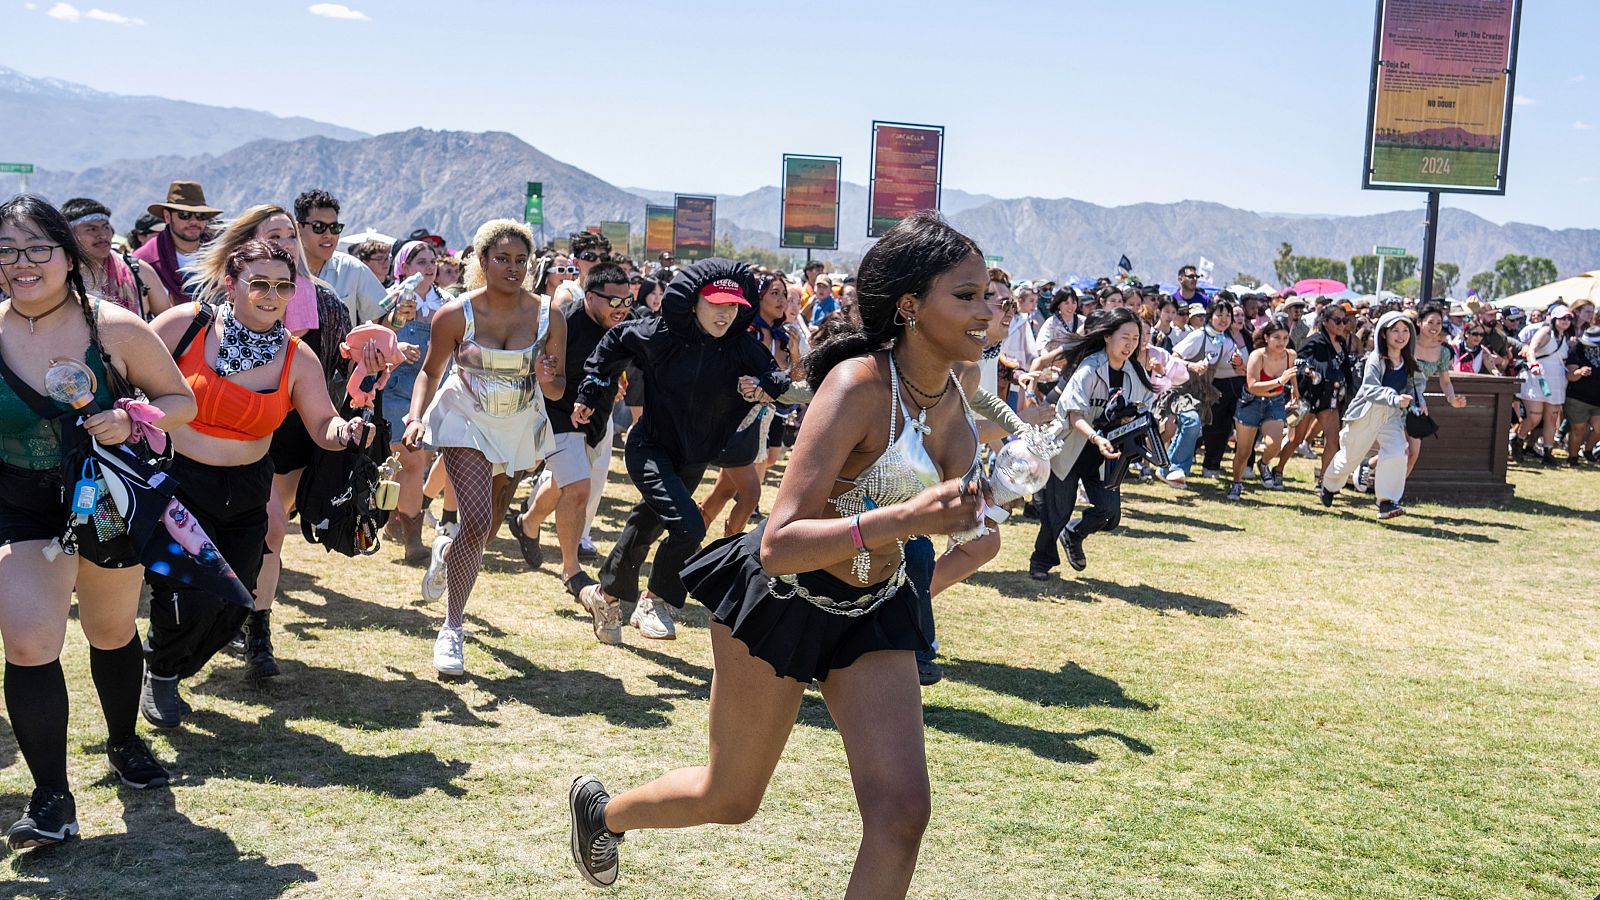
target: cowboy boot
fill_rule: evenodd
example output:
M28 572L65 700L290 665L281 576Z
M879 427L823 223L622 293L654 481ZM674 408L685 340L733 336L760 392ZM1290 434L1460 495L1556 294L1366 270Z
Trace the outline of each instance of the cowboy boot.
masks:
M409 564L417 564L426 563L431 555L431 550L422 540L423 523L421 515L395 515L402 520L402 537L404 560Z

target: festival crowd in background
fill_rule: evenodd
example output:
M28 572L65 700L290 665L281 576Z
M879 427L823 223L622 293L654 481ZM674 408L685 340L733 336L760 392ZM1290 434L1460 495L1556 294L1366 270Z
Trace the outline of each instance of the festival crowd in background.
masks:
M1522 465L1600 463L1600 332L1589 300L1527 310L1488 303L1208 289L1194 265L1175 267L1175 285L1142 284L1125 274L1067 284L987 265L979 248L931 213L908 218L872 247L853 275L814 261L791 273L725 260L636 259L588 230L543 247L520 222L489 221L458 251L429 230L341 245L345 210L322 189L227 213L207 205L201 184L179 181L120 237L105 204L81 197L56 205L23 194L0 206L0 585L30 602L0 602L7 714L37 789L8 836L14 849L59 843L78 832L66 771L67 691L59 659L74 592L106 727L108 763L129 788L162 788L170 777L134 727L179 728L190 711L180 687L221 652L237 653L249 679L277 676L271 614L292 530L371 549L354 511L329 499L363 491L387 496L384 530L442 615L431 664L446 677L467 669L466 613L487 545L504 525L530 569L556 573L602 643L674 639L677 615L691 595L713 611L712 761L613 797L590 775L572 784L573 860L593 884L615 881L622 836L637 829L742 821L754 814L807 684L819 684L847 739L874 729L885 758L853 762L865 831L853 883L904 892L928 814L916 685L939 681L932 598L995 559L1008 512L1038 522L1028 576L1042 582L1088 566L1087 537L1119 526L1123 475L1184 491L1201 478L1225 484L1224 502L1298 487L1328 507L1348 488L1385 520L1404 514L1407 475L1429 451L1430 405L1465 406L1464 383L1480 373L1521 378L1507 450ZM197 555L243 588L243 598L89 539L108 504L92 478L65 471L83 459L78 432L100 444L136 446L169 480L169 529L203 529ZM635 500L614 546L597 547L591 531L616 451ZM64 358L90 372L88 405L62 402L45 375ZM1003 460L1034 454L1040 484L1004 495L988 478ZM136 626L142 582L152 590L146 639ZM1296 455L1312 461L1309 483L1288 477ZM762 510L762 490L782 472L776 503Z

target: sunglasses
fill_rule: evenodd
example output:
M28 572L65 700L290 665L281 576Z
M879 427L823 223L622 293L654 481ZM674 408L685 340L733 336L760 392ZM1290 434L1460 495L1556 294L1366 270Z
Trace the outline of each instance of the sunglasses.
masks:
M295 293L296 287L294 281L288 281L257 278L246 281L246 287L250 295L259 296L273 295L278 299L285 300L292 299Z
M1482 338L1486 337L1487 332L1479 331L1472 331L1467 333L1467 337L1473 337Z
M208 222L215 218L216 213L206 213L177 210L171 210L178 220L185 221L198 220L204 222Z
M61 245L51 245L37 245L24 248L6 247L0 247L0 266L9 266L17 264L24 255L28 261L37 264L45 264L52 258L54 250Z
M548 272L552 274L570 275L574 276L579 274L578 268L574 265L557 265L549 267Z
M1334 317L1328 319L1329 324L1340 325L1348 324L1350 318L1346 317Z
M1179 278L1182 279L1197 279L1197 273L1190 272L1188 273L1180 273Z
M615 309L629 308L633 306L635 302L633 296L613 297L608 296L597 290L587 292L599 298L606 300L609 307Z
M330 223L326 223L318 221L300 220L299 224L310 228L314 233L319 235L329 233L336 235L340 235L346 226L342 223L336 222Z
M577 258L589 262L599 262L605 260L605 254L593 251L585 251L577 255Z

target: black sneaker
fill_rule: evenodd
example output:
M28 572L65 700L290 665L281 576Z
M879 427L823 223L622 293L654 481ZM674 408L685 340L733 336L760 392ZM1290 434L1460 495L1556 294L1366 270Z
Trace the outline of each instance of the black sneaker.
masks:
M250 613L245 627L246 635L246 678L252 680L275 677L280 674L275 658L270 635L270 610L258 610Z
M1395 502L1387 500L1379 500L1378 505L1377 519L1382 520L1391 519L1405 514L1404 508L1399 504Z
M180 726L184 710L178 692L178 679L157 677L147 671L144 678L140 704L141 713L150 724L162 728L174 728Z
M577 600L582 590L587 587L599 584L584 571L580 569L577 573L563 580L563 584L566 590L573 599Z
M919 684L924 687L933 685L942 680L942 667L934 660L924 660L918 659L917 668L919 679Z
M1332 507L1337 492L1328 490L1327 488L1319 483L1317 489L1320 502L1325 507Z
M512 535L516 539L523 558L531 570L538 570L544 562L544 553L538 533L530 537L524 533L520 520L521 516L525 516L532 499L532 494L523 501L521 512L507 511L507 523Z
M124 785L136 789L143 789L167 786L170 781L170 774L155 758L144 741L135 734L117 743L107 742L106 753L111 767Z
M79 830L75 812L75 800L70 792L40 787L34 790L21 818L14 823L7 832L8 845L15 851L57 844L76 836Z
M1065 551L1068 564L1076 571L1083 571L1086 567L1086 558L1083 548L1082 538L1078 537L1068 528L1064 528L1060 536L1060 541Z
M569 792L569 806L571 818L571 848L573 859L586 880L595 886L606 887L615 883L619 870L618 846L624 839L624 835L609 831L604 825L604 811L610 797L598 779L593 776L585 775L575 779Z

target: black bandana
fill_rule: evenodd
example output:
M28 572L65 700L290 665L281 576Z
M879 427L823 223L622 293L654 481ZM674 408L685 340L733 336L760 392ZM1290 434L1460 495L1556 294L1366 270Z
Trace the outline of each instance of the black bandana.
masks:
M286 343L287 333L281 321L277 321L266 333L253 332L236 318L232 304L224 301L217 309L220 326L218 354L214 369L221 376L232 375L266 365L271 362Z
M985 348L982 354L982 360L988 360L996 359L1000 355L1003 342Z

